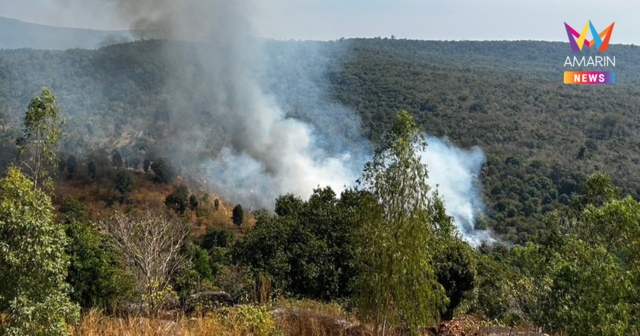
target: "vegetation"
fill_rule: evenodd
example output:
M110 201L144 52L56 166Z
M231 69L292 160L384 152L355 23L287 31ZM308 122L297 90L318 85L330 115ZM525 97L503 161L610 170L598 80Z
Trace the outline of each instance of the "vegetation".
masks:
M558 335L632 335L639 333L640 232L638 122L638 78L630 75L613 88L563 87L555 77L554 57L566 44L534 42L431 42L371 39L313 43L266 41L268 52L285 56L292 50L310 57L273 57L262 83L266 91L278 98L288 116L304 118L299 100L311 93L298 76L281 86L277 76L288 76L282 61L297 71L316 74L318 57L327 64L329 82L312 77L330 93L329 98L358 112L364 133L377 148L358 185L337 195L330 187L318 186L307 200L284 194L277 199L274 212L246 210L219 197L187 166L191 159L214 155L226 141L224 131L208 118L188 121L215 129L200 147L207 151L195 153L171 141L175 131L165 106L172 96L159 90L167 64L158 48L190 48L182 42L144 41L89 51L0 51L0 164L7 170L0 181L0 333L39 335L121 333L128 328L140 334L171 327L174 334L327 334L323 320L344 334L348 328L388 334L413 334L438 325L441 320L474 316L482 324L516 326ZM415 154L425 146L423 132L448 138L461 147L481 146L488 156L478 179L488 209L477 225L492 229L504 243L471 248L460 238L436 190L425 182L428 170ZM637 46L611 46L611 51L637 60ZM32 97L44 82L61 93L60 106L49 88ZM187 87L206 105L206 90ZM188 315L164 319L156 318L168 310ZM69 119L70 132L62 137L62 116ZM52 170L68 171L67 177L49 177ZM318 126L318 132L339 132L335 128ZM28 106L21 129L19 114ZM80 306L86 312L76 326Z
M363 320L374 323L376 332L386 333L386 328L399 325L405 325L415 332L419 326L430 325L438 318L438 312L444 301L444 294L435 274L433 260L439 236L449 236L453 230L451 219L445 215L437 194L429 197L430 187L425 183L428 176L426 166L420 162L419 152L427 148L422 131L407 112L400 112L371 162L366 165L361 183L364 189L372 194L371 205L361 205L363 229L359 236L365 240L357 254L360 258L361 269L357 280L356 303Z
M244 220L244 211L241 205L237 204L233 209L232 219L234 224L237 226L241 226L243 224Z
M34 187L34 183L23 175L18 168L12 167L0 183L0 311L7 314L10 324L0 326L0 330L3 334L24 335L65 335L67 324L77 321L79 311L77 306L71 302L68 296L71 287L65 282L69 258L65 252L66 238L62 227L54 223L53 210L50 199L44 192Z
M122 169L116 173L115 180L115 186L118 191L122 195L123 199L127 197L134 190L135 186L135 178L132 172L128 170Z
M169 195L167 197L165 201L166 206L180 214L184 214L187 209L189 205L189 191L188 187L184 184L180 184L174 188L174 191Z
M177 175L177 169L168 159L164 158L159 158L153 162L150 166L157 178L158 182L163 183L171 183L176 179Z

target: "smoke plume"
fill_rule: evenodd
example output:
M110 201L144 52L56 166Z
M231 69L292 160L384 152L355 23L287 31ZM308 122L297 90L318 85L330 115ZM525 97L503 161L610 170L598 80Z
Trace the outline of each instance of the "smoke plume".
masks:
M117 2L120 15L130 20L132 31L140 35L161 33L169 39L191 41L192 45L180 51L167 51L175 64L165 89L168 96L181 96L168 102L173 125L179 125L171 138L202 150L209 136L221 136L199 126L199 113L206 113L208 121L213 121L224 135L217 156L205 161L204 168L210 184L229 199L253 207L273 208L277 195L292 193L304 197L309 196L315 187L329 185L338 193L356 179L361 167L353 155L329 144L341 141L342 133L330 139L321 127L302 121L315 119L311 113L323 115L334 123L349 122L354 115L329 106L319 112L321 95L313 92L302 108L316 106L296 118L290 118L273 95L266 93L258 78L269 70L264 67L267 56L263 54L264 42L255 38L252 23L254 5L251 0L187 0L183 1L165 0L111 0Z
M332 103L322 85L322 74L318 75L318 69L324 68L328 59L340 59L341 48L337 41L329 48L307 41L302 49L299 43L278 42L281 51L275 56L265 50L270 43L255 38L252 21L258 13L251 12L255 7L251 0L103 0L116 5L120 16L131 22L131 30L141 38L147 34L192 42L189 47L166 50L174 64L173 72L165 82L167 95L173 97L168 103L172 122L175 126L171 138L184 145L179 152L204 151L214 131L198 122L201 114L216 124L216 130L224 135L213 157L203 160L204 171L214 189L233 201L252 207L272 208L277 197L287 192L306 198L315 187L330 185L337 193L354 183L361 173L363 164L371 155L369 143L360 136L360 123L355 113ZM487 232L473 229L475 214L483 208L475 183L477 174L484 161L484 154L477 148L469 152L458 149L447 141L428 137L429 147L422 157L430 172L429 184L438 186L449 214L454 217L458 229L473 246L484 240L491 240ZM293 69L287 64L298 64L302 60L312 60L315 67L307 72ZM296 93L287 95L281 91L292 91Z
M440 139L426 135L428 146L426 150L422 155L422 163L426 164L429 172L428 185L436 187L445 204L447 214L453 217L458 230L467 241L474 247L480 245L482 241L493 242L494 240L487 231L475 229L475 220L478 214L484 210L484 205L476 186L480 170L486 159L484 154L479 147L475 147L469 152L456 147L446 138Z

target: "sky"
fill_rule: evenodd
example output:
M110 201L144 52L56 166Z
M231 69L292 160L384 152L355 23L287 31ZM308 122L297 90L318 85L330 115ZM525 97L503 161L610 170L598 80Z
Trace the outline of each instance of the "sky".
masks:
M611 43L640 44L640 21L636 18L640 10L640 1L630 0L446 0L255 0L253 19L256 35L280 39L325 40L356 37L390 37L431 40L532 40L567 41L564 21L579 32L590 19L599 31L616 21ZM88 7L85 0L0 0L0 15L25 21L49 25L106 30L116 30L127 29L129 24L117 15L112 0L93 0L100 5Z

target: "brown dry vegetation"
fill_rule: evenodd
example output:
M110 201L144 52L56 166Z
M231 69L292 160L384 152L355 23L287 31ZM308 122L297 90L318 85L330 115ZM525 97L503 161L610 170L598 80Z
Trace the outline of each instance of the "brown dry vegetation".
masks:
M86 206L88 219L95 222L105 219L115 212L142 211L151 208L163 207L165 199L172 191L175 186L184 182L199 199L200 214L196 211L187 210L183 218L190 224L192 234L197 237L210 228L226 229L234 233L235 237L242 237L255 223L255 216L245 212L245 223L240 227L235 226L231 219L234 204L227 203L221 196L211 192L206 185L195 181L187 181L179 178L172 184L162 184L154 182L152 173L145 174L142 170L135 170L135 189L127 198L124 203L118 202L119 195L112 182L106 179L95 181L83 175L76 176L72 180L60 177L56 179L55 192L53 202L57 209L66 198L74 198ZM220 200L219 209L215 211L214 202L215 198ZM202 198L205 193L209 194L209 200L205 202Z
M84 315L80 323L71 329L71 334L79 336L116 335L128 336L133 335L148 335L159 336L178 335L182 336L203 335L237 336L246 335L347 335L349 330L358 334L369 334L357 327L357 323L346 314L338 304L327 304L305 300L301 301L280 302L284 305L276 309L270 309L266 306L245 305L222 309L204 316L194 317L155 318L135 317L120 318L107 316L96 310L90 311Z

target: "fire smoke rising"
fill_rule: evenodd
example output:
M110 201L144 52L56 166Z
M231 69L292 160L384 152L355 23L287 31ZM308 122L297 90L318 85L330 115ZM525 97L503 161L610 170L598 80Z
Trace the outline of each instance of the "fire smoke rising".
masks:
M426 135L428 146L422 157L421 162L427 165L429 172L428 184L437 189L443 199L448 215L452 216L458 230L469 243L475 247L479 245L484 241L493 242L494 240L487 231L475 230L475 218L485 207L475 184L478 179L479 172L486 159L484 154L479 147L475 147L469 152L456 147L446 138L440 139Z
M351 111L331 103L316 81L296 71L288 73L285 66L276 72L266 64L276 62L287 63L316 57L319 50L303 53L294 46L273 60L252 29L251 22L257 13L251 12L255 7L251 0L101 0L117 6L120 15L131 22L131 30L142 37L146 34L163 35L171 39L196 42L196 47L182 53L172 51L173 62L196 64L190 72L179 66L167 84L166 90L181 96L169 102L173 121L181 126L173 136L176 140L200 149L212 131L194 124L196 111L205 111L210 119L215 121L226 138L217 156L204 160L204 170L215 190L231 200L253 207L272 208L277 197L288 192L306 198L315 187L329 185L337 192L355 183L362 170L362 166L372 153L368 142L361 137L358 118ZM468 152L457 148L447 141L428 137L429 146L422 160L428 165L430 186L437 184L449 214L454 217L458 229L473 246L484 240L492 241L487 232L474 230L474 213L483 208L481 199L474 185L475 177L484 161L484 153L478 148ZM297 102L283 101L278 92L269 92L269 86L286 88L288 84L301 98Z

